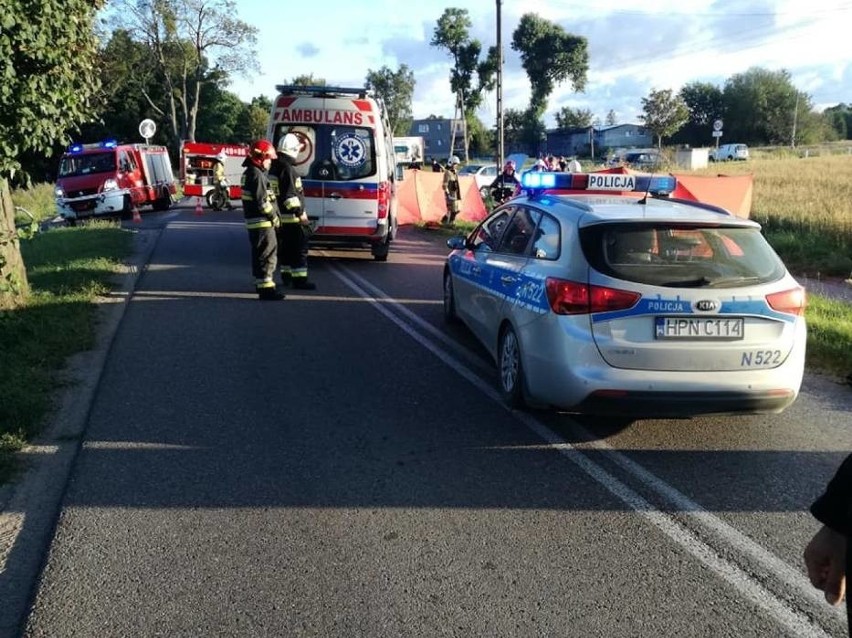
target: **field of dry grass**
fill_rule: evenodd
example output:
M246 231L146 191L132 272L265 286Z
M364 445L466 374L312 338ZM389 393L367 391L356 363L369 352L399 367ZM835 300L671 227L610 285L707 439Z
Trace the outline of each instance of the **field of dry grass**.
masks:
M846 277L852 273L852 153L834 154L821 154L811 153L805 158L802 150L799 155L762 153L756 150L754 159L744 162L729 162L712 164L708 169L696 172L706 174L734 174L751 173L754 177L754 193L751 218L760 223L769 241L791 269L799 274Z

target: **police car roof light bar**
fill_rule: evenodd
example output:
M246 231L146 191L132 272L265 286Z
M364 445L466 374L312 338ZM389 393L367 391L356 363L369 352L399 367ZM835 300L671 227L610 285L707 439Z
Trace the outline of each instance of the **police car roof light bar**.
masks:
M628 192L649 193L656 196L668 196L677 188L677 181L674 176L666 175L642 175L611 173L570 173L531 171L526 171L521 178L523 189L534 192L551 191L583 191L596 193L607 192Z

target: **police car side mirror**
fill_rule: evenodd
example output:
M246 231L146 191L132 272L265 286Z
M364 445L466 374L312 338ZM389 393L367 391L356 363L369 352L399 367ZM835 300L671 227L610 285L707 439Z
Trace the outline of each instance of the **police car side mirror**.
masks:
M465 237L459 236L448 238L447 242L447 246L452 250L456 250L465 249L467 246Z

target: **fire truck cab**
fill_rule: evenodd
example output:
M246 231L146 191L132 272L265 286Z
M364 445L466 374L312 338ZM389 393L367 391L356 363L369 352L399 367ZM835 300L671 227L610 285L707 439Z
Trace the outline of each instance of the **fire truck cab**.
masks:
M375 261L387 261L390 243L397 233L397 185L401 176L397 173L392 135L386 110L380 98L367 88L277 85L278 95L273 104L267 137L276 145L285 134L294 133L302 144L294 165L304 187L306 213L314 230L310 244L317 246L369 246Z
M154 210L163 211L169 208L177 192L167 147L141 144L119 144L113 140L89 144L73 144L61 157L55 188L55 195L58 213L67 221L71 222L88 217L104 217L131 214L133 210L150 204Z
M184 195L191 197L204 197L208 206L211 206L210 197L214 190L213 171L214 163L221 152L225 157L224 166L225 177L228 183L229 198L239 200L241 196L240 180L244 169L242 165L248 153L248 145L195 142L185 141L181 148L180 178L183 185Z

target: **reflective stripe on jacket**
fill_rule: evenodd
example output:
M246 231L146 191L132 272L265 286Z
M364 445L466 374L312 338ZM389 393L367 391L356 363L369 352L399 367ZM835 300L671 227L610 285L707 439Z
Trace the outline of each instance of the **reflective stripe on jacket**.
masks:
M269 183L267 174L247 158L243 164L246 168L241 179L242 192L241 196L247 228L253 229L273 226L273 219L277 214L272 202L272 195L269 189Z

